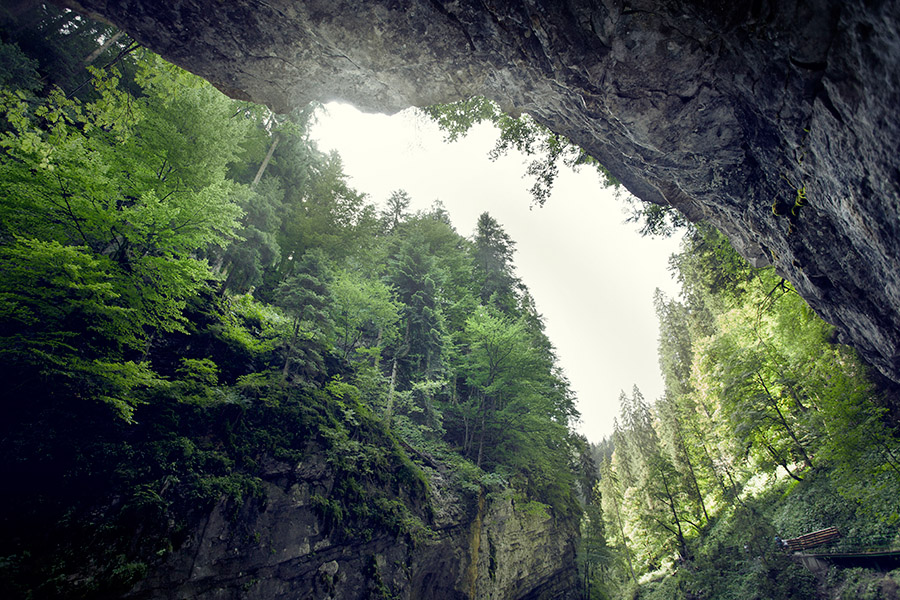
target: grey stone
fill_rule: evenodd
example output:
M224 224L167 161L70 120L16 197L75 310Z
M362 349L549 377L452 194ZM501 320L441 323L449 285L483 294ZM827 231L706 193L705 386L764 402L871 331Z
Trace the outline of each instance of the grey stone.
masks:
M209 80L231 96L263 102L280 111L313 100L346 100L365 110L386 112L477 95L489 96L511 111L525 111L589 151L642 200L678 207L689 219L705 219L722 229L754 265L774 264L819 313L883 373L900 382L900 162L897 108L900 104L900 3L830 0L736 3L689 0L524 0L305 0L184 0L162 3L149 0L82 0L69 5L117 23L145 45ZM805 188L808 202L797 219L773 214L773 203L794 203L798 188Z
M738 250L755 265L771 264L873 365L900 382L900 119L900 2L841 0L726 2L707 0L423 0L404 2L393 0L80 0L69 5L113 22L168 59L204 77L233 97L261 102L281 111L314 100L344 99L365 110L386 112L484 94L514 112L525 112L586 149L642 200L676 207L692 220L706 219L726 233ZM418 546L377 531L369 541L331 542L309 505L311 490L328 486L323 460L294 468L273 463L270 474L289 483L268 482L266 510L248 505L236 520L219 505L185 545L132 591L133 598L362 598L370 594L366 571L372 560L382 582L403 598L566 598L574 589L574 528L517 510L509 498L467 505L433 475L436 538ZM793 205L800 188L809 200L796 217L773 215L773 205Z
M233 506L224 501L190 531L187 542L149 570L148 574L126 597L130 599L261 600L325 599L364 600L387 590L397 600L486 600L490 599L573 600L578 597L575 558L578 522L564 521L514 504L512 493L481 495L476 499L464 497L446 478L433 477L428 504L442 506L441 514L427 522L436 535L419 541L376 528L365 539L343 536L330 537L312 507L295 503L292 490L311 485L297 469L289 481L281 475L264 483L266 501L246 503L237 514ZM330 490L333 482L329 473L317 471L314 483ZM411 507L425 515L424 504ZM321 457L309 451L311 462Z

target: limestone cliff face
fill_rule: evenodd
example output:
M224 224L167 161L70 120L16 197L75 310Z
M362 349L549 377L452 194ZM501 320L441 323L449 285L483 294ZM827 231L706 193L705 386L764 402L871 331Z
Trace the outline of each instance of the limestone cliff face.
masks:
M510 497L485 503L483 497L479 503L481 518L476 520L471 530L470 559L466 580L469 588L469 597L496 600L506 599L577 598L575 575L575 541L571 534L566 535L544 514L517 507Z
M249 503L237 512L224 500L188 534L187 541L146 576L126 597L133 599L253 600L306 599L314 600L387 598L413 600L564 600L577 598L575 555L577 528L516 506L511 496L463 498L440 472L433 471L430 502L434 512L428 523L435 535L416 540L375 528L366 536L342 536L334 525L324 522L313 498L329 497L333 483L325 458L313 455L298 466L273 461L265 470L265 503Z
M692 219L707 219L728 234L737 249L758 266L773 262L818 312L887 375L900 382L900 154L900 120L894 115L900 103L900 3L887 1L833 0L726 2L702 0L423 0L404 2L393 0L184 0L162 3L149 0L81 0L80 9L105 17L169 59L205 77L233 96L252 99L282 109L311 100L345 99L367 110L387 111L483 94L509 109L526 111L591 152L640 199L675 206Z

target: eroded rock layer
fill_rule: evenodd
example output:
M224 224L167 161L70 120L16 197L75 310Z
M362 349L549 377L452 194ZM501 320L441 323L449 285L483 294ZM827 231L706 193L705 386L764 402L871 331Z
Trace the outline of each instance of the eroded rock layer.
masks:
M675 206L691 219L707 219L728 234L737 249L756 265L774 263L811 305L885 374L900 382L900 167L897 109L900 104L900 7L897 3L830 0L727 2L712 1L526 0L304 0L179 0L163 3L150 0L82 0L78 8L110 20L165 57L207 78L229 94L283 109L312 100L344 99L370 111L390 111L484 94L510 110L525 111L587 149L640 199Z
M427 530L412 534L384 526L350 534L344 531L348 519L322 518L321 499L335 497L335 478L324 456L311 447L307 459L297 465L271 460L264 469L263 486L265 501L250 501L238 508L223 498L218 506L187 532L185 542L151 570L126 597L132 600L191 598L195 600L282 600L304 598L320 600L360 600L372 598L467 600L572 600L578 596L576 564L577 522L555 519L543 510L534 510L510 490L505 493L463 493L451 484L449 471L431 470L429 476L431 486L427 506L417 508L428 513Z

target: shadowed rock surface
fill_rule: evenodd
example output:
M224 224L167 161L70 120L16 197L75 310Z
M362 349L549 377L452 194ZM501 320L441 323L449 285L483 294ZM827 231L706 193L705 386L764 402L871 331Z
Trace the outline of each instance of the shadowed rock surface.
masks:
M343 99L369 111L394 111L408 106L446 102L478 94L492 98L509 110L524 111L585 148L642 200L675 206L691 219L706 219L725 231L740 252L757 266L773 262L815 309L887 376L900 382L900 158L897 108L900 104L900 5L895 2L828 1L723 3L719 2L433 0L326 0L182 0L163 3L147 0L84 0L76 8L111 21L166 58L205 77L232 96L263 102L280 111L313 100ZM807 204L791 215L800 191Z
M196 600L251 599L271 600L305 598L347 600L377 598L463 600L471 599L564 600L578 598L575 554L577 523L555 519L517 504L512 494L467 496L460 494L440 471L430 471L431 532L416 539L409 535L392 533L384 527L371 530L368 536L342 534L340 526L328 525L314 507L316 495L329 497L336 482L324 457L311 449L309 458L296 466L272 460L265 469L264 482L265 502L250 502L238 511L224 499L187 535L187 541L125 596L133 600L191 598Z

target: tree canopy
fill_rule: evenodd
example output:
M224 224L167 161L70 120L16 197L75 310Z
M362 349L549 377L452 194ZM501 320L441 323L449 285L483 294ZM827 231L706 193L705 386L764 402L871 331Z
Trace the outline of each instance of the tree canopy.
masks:
M442 204L414 212L412 196L400 188L378 203L350 185L339 155L322 153L308 137L314 106L283 115L223 96L213 86L167 63L111 27L43 3L13 28L0 12L0 370L4 386L0 432L4 482L14 482L0 506L0 590L5 597L119 597L190 538L189 530L216 506L265 510L265 478L317 456L328 472L329 490L306 493L324 533L333 539L371 540L377 531L404 538L413 546L435 539L431 484L438 482L479 514L486 499L506 499L512 510L581 531L578 562L587 598L813 598L818 586L771 541L834 525L847 533L835 549L850 550L855 540L886 540L896 548L900 475L896 391L875 376L773 269L752 269L716 230L655 206L637 209L647 235L685 229L683 248L669 263L683 290L677 298L655 294L664 395L646 399L637 385L621 397L613 436L594 446L575 431L577 403L529 289L515 269L515 242L488 211L460 235ZM455 140L480 121L499 127L494 157L514 148L532 157L533 198L544 203L561 165L594 165L607 185L619 185L592 157L529 117L505 114L492 102L475 98L424 110ZM851 589L853 575L829 575L836 589Z
M670 264L682 287L680 298L654 297L659 321L659 364L665 383L665 395L649 402L637 388L620 397L621 413L613 436L599 453L605 550L616 557L610 563L627 566L607 571L594 569L592 594L638 592L653 597L776 598L818 597L807 573L797 569L774 539L791 537L832 526L847 532L839 545L851 553L857 547L896 544L896 495L900 489L895 417L890 417L891 395L874 383L866 367L851 349L834 343L831 327L819 319L786 281L771 269L752 269L716 230L704 225L691 228ZM836 574L834 586L848 585Z
M454 490L473 502L487 494L515 495L517 508L575 525L581 513L576 497L584 442L574 432L574 399L524 283L514 274L513 241L489 213L482 215L469 237L458 234L442 206L413 213L409 194L399 189L379 206L349 185L339 155L321 153L308 137L311 109L283 115L227 98L209 84L165 62L108 27L89 25L74 13L41 6L35 14L35 27L0 47L0 261L0 370L7 385L0 447L8 459L7 480L30 473L62 481L53 495L23 485L3 506L38 534L24 537L18 525L5 521L0 565L8 595L83 597L121 592L172 549L172 540L201 509L222 498L239 506L260 496L261 464L276 458L297 461L311 443L321 447L336 481L332 497L313 499L324 523L341 535L362 535L390 523L400 535L425 536L424 469L438 463L452 466ZM84 44L79 56L104 48L88 67L35 58L27 50L64 44L65 37ZM92 514L109 542L79 554L70 515ZM155 524L138 545L124 532L136 514ZM91 568L98 576L65 589L65 574ZM31 542L56 533L57 549L37 549ZM103 474L99 483L83 473Z

